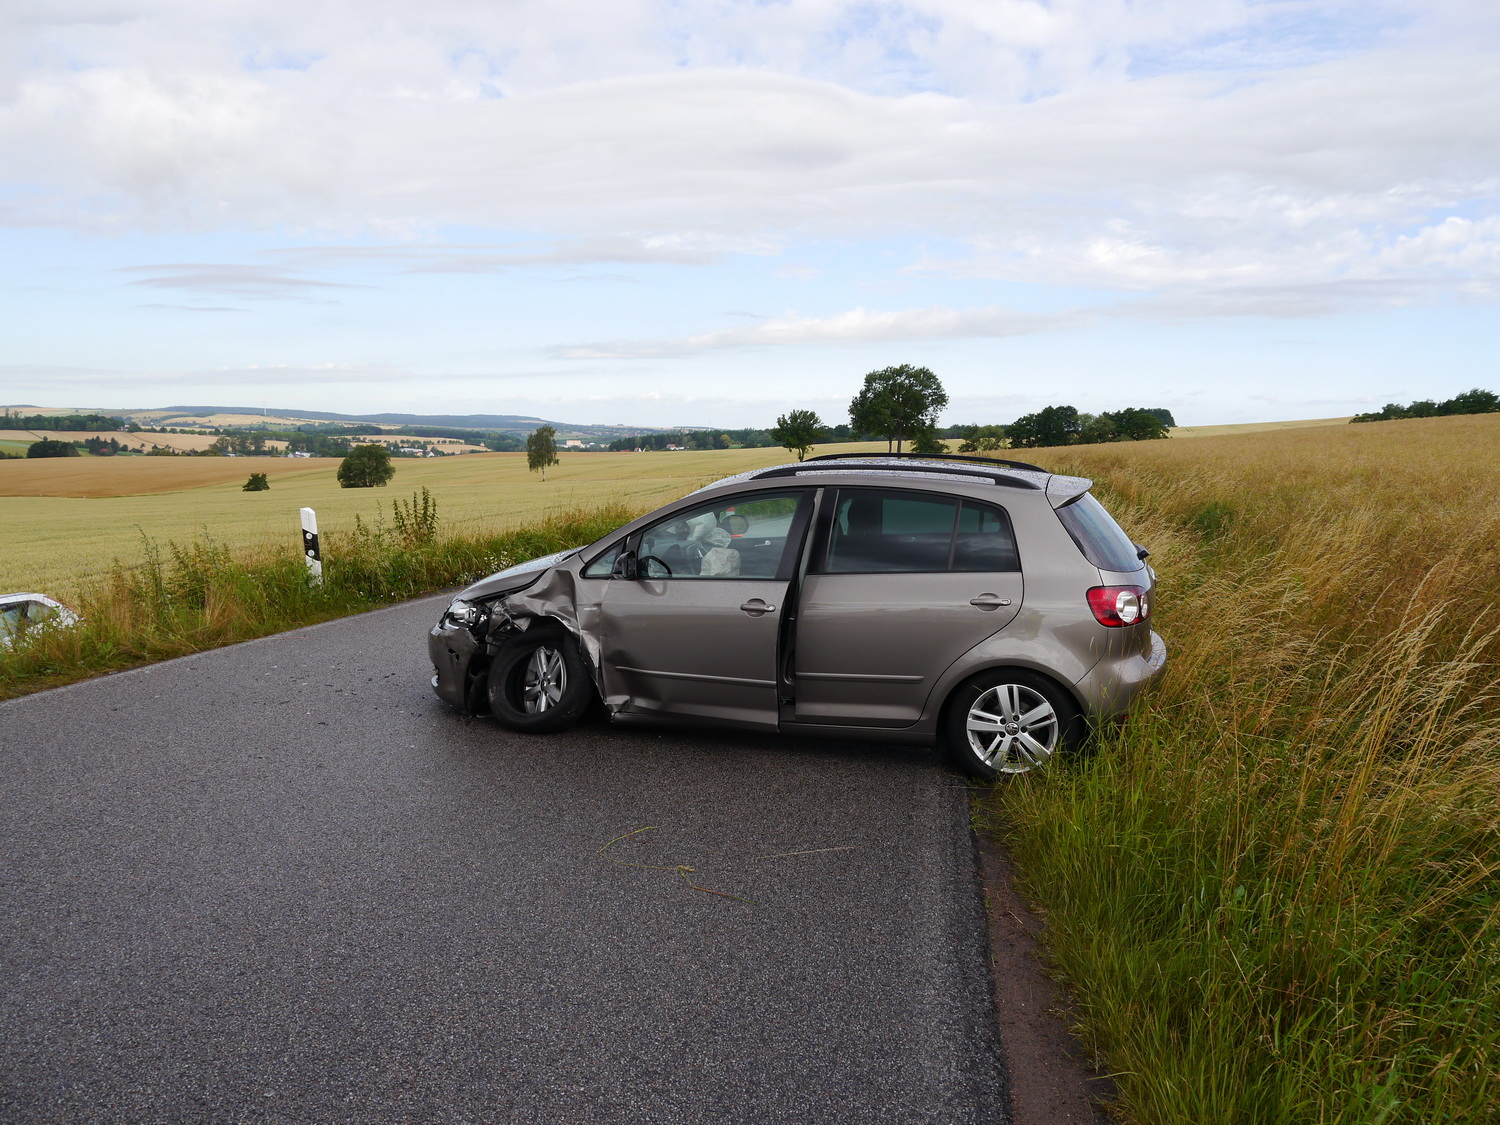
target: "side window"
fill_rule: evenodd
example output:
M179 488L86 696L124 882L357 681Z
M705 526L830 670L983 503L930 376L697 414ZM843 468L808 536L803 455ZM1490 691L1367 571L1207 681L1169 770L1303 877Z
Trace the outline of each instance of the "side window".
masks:
M1019 572L1018 555L1009 519L1003 510L967 501L915 494L864 490L843 490L836 501L823 573Z
M782 494L755 494L750 497L726 498L679 513L641 532L637 556L644 562L650 556L664 564L673 579L738 578L775 578L781 564L801 496L798 492ZM646 570L653 578L668 577L658 570Z
M583 577L592 578L607 578L611 576L615 562L619 555L623 543L617 543L587 565L581 572Z
M830 573L875 573L947 571L958 507L957 500L903 493L888 493L871 490L841 490L834 513L825 572Z
M1021 569L1014 536L1007 514L1003 510L966 502L962 506L956 535L951 570L959 572L1015 572Z
M0 639L11 637L20 632L26 623L26 603L16 603L0 609Z

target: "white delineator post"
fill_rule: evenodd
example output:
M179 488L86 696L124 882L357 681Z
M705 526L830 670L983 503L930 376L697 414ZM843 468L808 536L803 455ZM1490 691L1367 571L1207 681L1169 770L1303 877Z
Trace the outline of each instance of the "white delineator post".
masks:
M304 555L310 581L315 585L321 584L323 570L319 542L316 513L314 509L305 507L300 510Z

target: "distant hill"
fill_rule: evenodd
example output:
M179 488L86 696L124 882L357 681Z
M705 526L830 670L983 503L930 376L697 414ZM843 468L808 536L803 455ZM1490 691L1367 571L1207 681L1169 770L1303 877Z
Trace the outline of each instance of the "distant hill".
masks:
M86 410L146 425L165 427L206 427L293 426L307 422L328 422L353 425L363 423L394 431L409 427L440 427L524 437L542 425L553 425L562 440L575 439L607 442L618 438L668 430L702 429L707 427L624 426L559 422L532 416L497 414L452 415L425 415L405 413L352 414L303 410L199 405L183 405L158 408L122 410L91 407ZM9 409L29 413L67 413L84 409L14 405Z
M416 425L489 430L500 432L523 431L529 433L544 424L560 428L571 425L529 416L486 414L464 415L424 415L405 413L350 414L301 410L259 410L250 408L215 406L175 406L153 410L148 413L200 417L227 415L351 423L367 422L384 426ZM617 429L621 427L591 427L587 428Z

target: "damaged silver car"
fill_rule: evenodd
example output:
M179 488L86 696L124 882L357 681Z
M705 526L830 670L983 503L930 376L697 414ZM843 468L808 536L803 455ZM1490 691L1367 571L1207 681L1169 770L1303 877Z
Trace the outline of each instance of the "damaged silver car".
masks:
M458 594L429 635L434 690L447 702L520 731L553 732L569 728L597 700L612 722L688 723L880 742L942 745L958 768L982 778L1027 771L1083 739L1090 723L1121 714L1137 691L1165 666L1165 646L1149 626L1156 578L1145 556L1090 493L1091 481L988 457L836 454L729 477L642 517L586 547L531 561L481 580Z

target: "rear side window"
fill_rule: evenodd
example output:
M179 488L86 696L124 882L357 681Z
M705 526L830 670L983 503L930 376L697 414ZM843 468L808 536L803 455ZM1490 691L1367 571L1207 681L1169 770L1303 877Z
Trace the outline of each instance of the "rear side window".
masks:
M950 498L871 490L844 490L837 497L823 573L900 573L966 571L1018 571L1020 567L1010 522L1003 510Z
M1087 560L1101 570L1119 572L1131 572L1141 569L1144 564L1138 556L1135 545L1104 508L1091 494L1085 493L1078 499L1056 510L1059 518Z
M961 509L955 542L951 570L965 572L1005 572L1020 571L1020 566L1015 541L1008 517L1004 511L965 502Z

